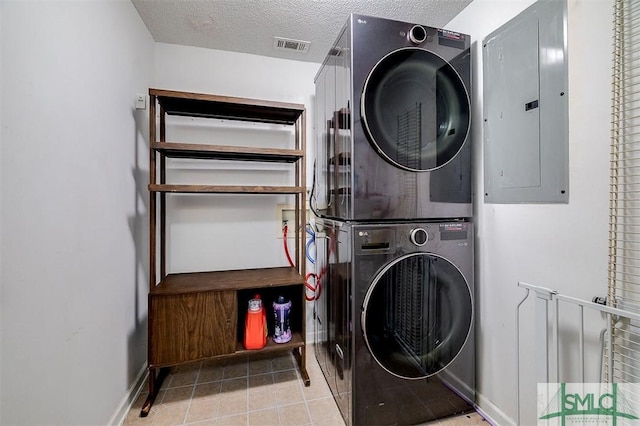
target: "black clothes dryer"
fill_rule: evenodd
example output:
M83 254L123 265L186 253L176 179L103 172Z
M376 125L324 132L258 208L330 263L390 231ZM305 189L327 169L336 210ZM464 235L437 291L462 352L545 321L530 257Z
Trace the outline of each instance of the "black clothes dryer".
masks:
M315 120L316 156L312 205L318 216L357 221L403 220L472 217L470 119L471 68L469 36L437 28L359 15L352 15L329 53L316 77Z
M323 289L314 306L315 351L318 362L347 425L383 425L416 424L473 410L475 395L475 358L474 339L473 232L472 223L463 221L400 223L357 223L318 218L316 273Z

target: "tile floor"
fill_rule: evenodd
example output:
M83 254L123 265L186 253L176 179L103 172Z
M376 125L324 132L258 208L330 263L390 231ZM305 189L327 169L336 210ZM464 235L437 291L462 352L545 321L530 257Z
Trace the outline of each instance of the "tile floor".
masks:
M313 348L310 344L307 348L307 368L311 381L310 387L303 386L294 358L290 352L277 355L271 354L267 357L255 356L239 359L208 361L173 368L165 379L149 415L145 418L139 417L140 410L147 396L147 384L143 384L143 390L134 403L123 424L127 426L134 425L289 425L345 426L314 356ZM428 424L453 426L464 425L490 425L475 413Z

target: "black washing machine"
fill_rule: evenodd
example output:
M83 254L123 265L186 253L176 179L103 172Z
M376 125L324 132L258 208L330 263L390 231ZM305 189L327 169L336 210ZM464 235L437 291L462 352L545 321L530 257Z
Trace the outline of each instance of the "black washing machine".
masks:
M473 410L475 391L473 275L473 238L472 223L463 221L368 224L318 219L316 271L322 290L314 306L314 331L316 357L347 425L382 425L417 424Z
M471 68L469 35L415 24L352 14L316 76L315 121L316 152L313 194L311 204L318 216L345 220L362 221L402 220L472 217L470 118Z

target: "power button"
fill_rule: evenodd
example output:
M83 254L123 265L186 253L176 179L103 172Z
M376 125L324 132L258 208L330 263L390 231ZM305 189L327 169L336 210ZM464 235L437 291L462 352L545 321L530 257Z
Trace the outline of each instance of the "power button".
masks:
M410 233L410 238L411 242L417 246L423 246L427 243L428 239L428 234L426 230L422 228L415 228L417 229L412 229Z

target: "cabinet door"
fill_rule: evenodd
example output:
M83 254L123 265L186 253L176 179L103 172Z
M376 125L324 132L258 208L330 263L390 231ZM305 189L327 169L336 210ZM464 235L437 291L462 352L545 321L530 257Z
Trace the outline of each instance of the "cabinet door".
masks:
M190 293L175 295L150 295L150 307L149 360L150 367L176 364L220 355L234 353L236 349L236 325L237 307L235 291L213 291L198 293Z

